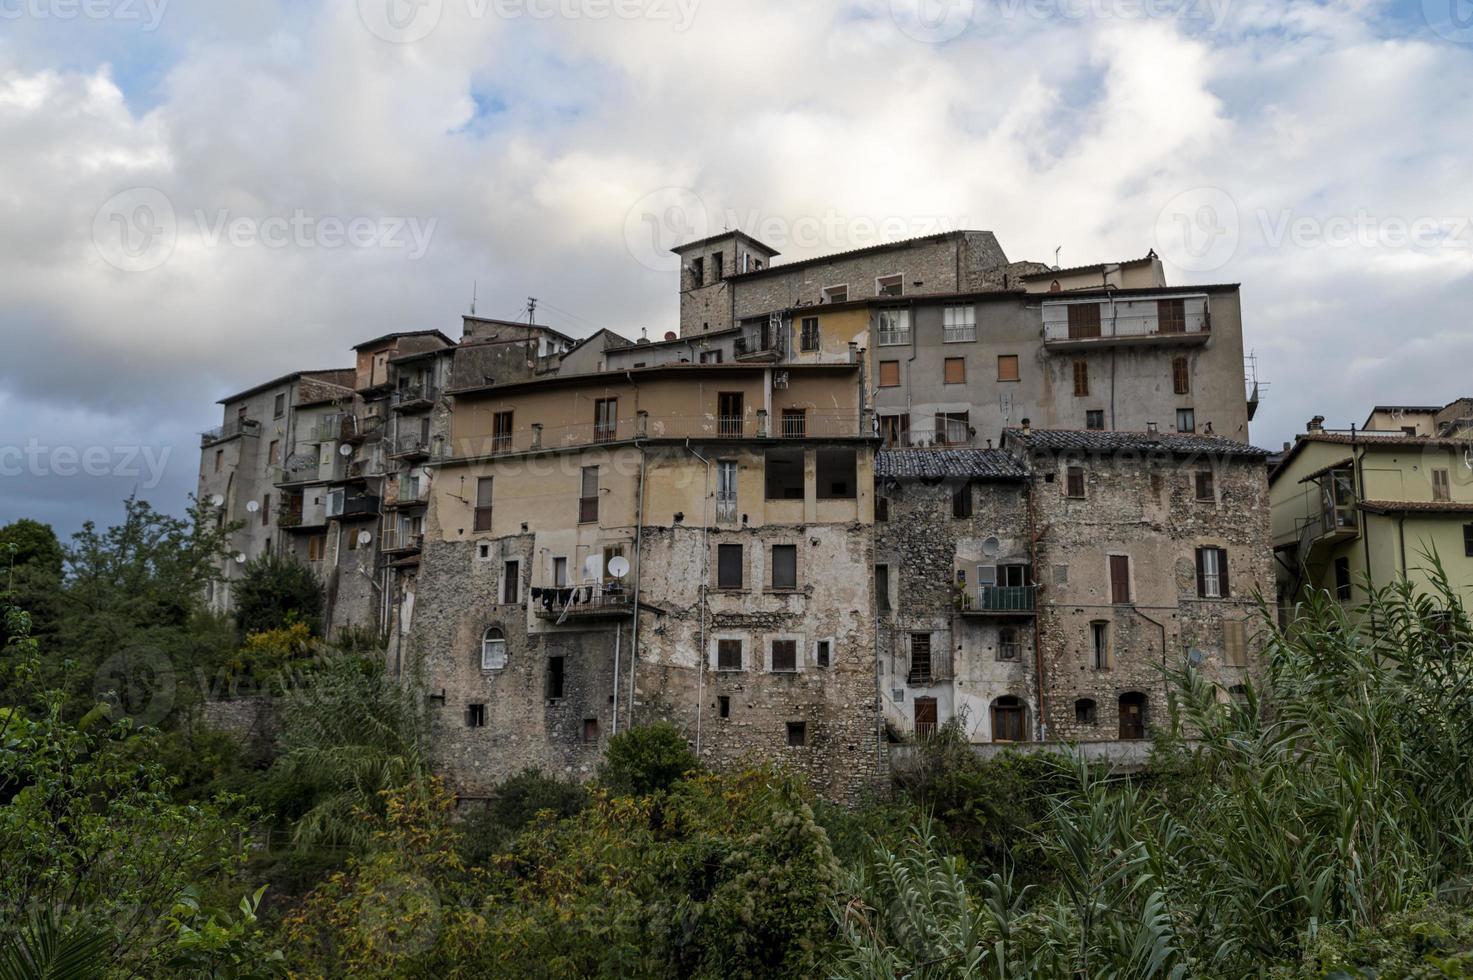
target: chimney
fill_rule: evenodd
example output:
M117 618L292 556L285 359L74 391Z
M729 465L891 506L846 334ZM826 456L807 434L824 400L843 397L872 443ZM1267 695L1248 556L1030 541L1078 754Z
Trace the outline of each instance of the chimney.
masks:
M1148 433L1155 435L1159 433L1157 421L1149 421L1147 424L1147 429Z
M1290 451L1292 447L1290 442L1284 441L1282 444L1282 451L1286 452Z
M1031 429L1031 424L1030 419L1025 417L1021 419L1021 428L1024 435L1027 435Z
M1307 431L1314 432L1323 430L1323 424L1326 418L1320 414L1312 418L1307 424Z

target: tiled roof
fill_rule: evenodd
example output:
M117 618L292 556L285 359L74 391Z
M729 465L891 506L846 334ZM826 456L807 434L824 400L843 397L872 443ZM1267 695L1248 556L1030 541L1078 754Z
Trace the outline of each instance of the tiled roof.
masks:
M1031 429L1025 433L1023 429L1011 428L1005 431L1005 442L1021 444L1031 450L1101 454L1132 451L1145 453L1162 452L1178 455L1214 455L1264 459L1270 455L1268 451L1222 436L1194 433L1099 430Z
M1473 513L1473 502L1445 501L1409 501L1363 500L1358 505L1361 510L1376 513L1438 513L1461 514Z
M876 476L883 478L953 478L1020 479L1026 477L1026 470L1010 453L1000 449L949 448L880 450L876 455Z

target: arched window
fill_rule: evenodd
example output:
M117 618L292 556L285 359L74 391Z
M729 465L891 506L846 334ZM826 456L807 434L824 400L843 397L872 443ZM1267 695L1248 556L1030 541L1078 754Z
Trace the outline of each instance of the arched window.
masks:
M490 626L484 632L481 645L481 670L498 670L504 668L506 663L506 641L502 630L495 626Z
M1019 742L1028 740L1027 708L1019 698L1011 696L1003 696L994 700L991 707L992 737L993 742Z
M1147 719L1147 696L1139 692L1127 692L1119 696L1119 738L1123 740L1136 740L1145 738Z
M1088 698L1082 698L1075 701L1074 706L1076 723L1091 726L1096 725L1098 720L1098 709L1095 701Z
M998 659L1004 661L1017 661L1020 657L1021 649L1017 629L1010 627L1005 627L999 630L998 647Z

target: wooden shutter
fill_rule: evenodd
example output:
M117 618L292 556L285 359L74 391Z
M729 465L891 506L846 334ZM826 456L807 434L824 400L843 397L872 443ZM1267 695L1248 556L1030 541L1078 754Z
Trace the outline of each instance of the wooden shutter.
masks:
M1130 602L1129 563L1129 556L1117 555L1110 555L1109 560L1109 565L1111 592L1111 602L1117 604Z
M1017 355L998 355L998 381L1019 381L1019 359Z
M944 383L951 384L960 384L966 381L965 358L955 357L944 359Z
M1185 311L1184 300L1179 299L1158 300L1157 307L1159 333L1180 333L1185 331Z
M1227 666L1238 667L1247 667L1246 634L1246 628L1243 621L1223 621L1224 639L1224 658Z
M1076 358L1073 363L1074 396L1084 397L1089 395L1088 366L1086 360Z
M1207 549L1197 548L1195 552L1196 582L1197 580L1197 595L1200 597L1206 597L1206 576L1204 552Z
M772 645L772 672L796 672L796 640L773 640Z
M718 648L717 665L719 670L740 670L742 666L741 645L740 640L724 639L718 641Z
M1216 554L1218 567L1219 587L1220 596L1227 599L1230 595L1228 572L1228 560L1227 551L1222 548L1216 548Z
M879 365L879 387L899 386L900 382L899 375L899 361L889 360L891 361L881 361Z
M1175 394L1187 394L1190 390L1190 380L1189 363L1186 357L1177 357L1172 360L1173 388Z
M1083 498L1086 494L1085 474L1083 468L1070 466L1067 470L1066 481L1066 494L1072 498Z
M743 581L742 554L742 546L738 544L720 544L718 548L718 576L717 587L724 589L741 589Z
M1101 336L1100 304L1095 303L1080 303L1067 306L1069 339L1082 339L1097 338Z
M492 528L493 477L484 477L477 480L477 493L473 529L475 533L489 532Z

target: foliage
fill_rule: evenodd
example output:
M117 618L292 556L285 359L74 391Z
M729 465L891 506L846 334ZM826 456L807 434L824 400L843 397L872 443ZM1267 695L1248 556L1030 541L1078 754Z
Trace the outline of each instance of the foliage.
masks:
M461 853L469 864L485 865L543 812L557 819L570 817L580 812L589 802L588 791L579 783L549 776L534 768L528 768L502 782L492 790L488 807L464 820L461 829Z
M223 980L266 980L286 975L285 958L280 950L269 948L261 931L257 929L257 913L265 887L239 901L237 917L222 911L204 909L192 890L183 895L165 919L165 924L174 934L174 946L167 965L170 970L188 976L206 976Z
M1286 977L1318 978L1331 976L1350 977L1443 978L1473 976L1473 911L1434 904L1420 909L1388 916L1377 928L1361 930L1349 937L1330 931L1321 932L1300 963L1277 974Z
M700 770L700 764L681 731L667 721L629 729L610 739L599 777L601 783L615 795L641 796L663 791L689 773Z
M245 565L243 576L234 586L233 598L237 625L242 635L279 630L304 623L312 635L319 635L325 600L322 585L314 572L294 556L267 553L256 557Z
M11 605L26 609L32 617L31 635L41 637L50 636L57 629L59 614L59 595L63 574L63 551L51 526L29 519L20 519L0 528L0 606Z
M298 621L282 627L247 634L244 643L233 655L230 665L233 675L237 677L247 676L264 685L289 681L295 671L309 669L314 659L322 655L325 649L324 645L313 637L310 627L304 622Z
M0 980L95 980L104 976L111 939L106 933L80 925L66 926L55 913L43 914L36 912L10 936L0 938Z

